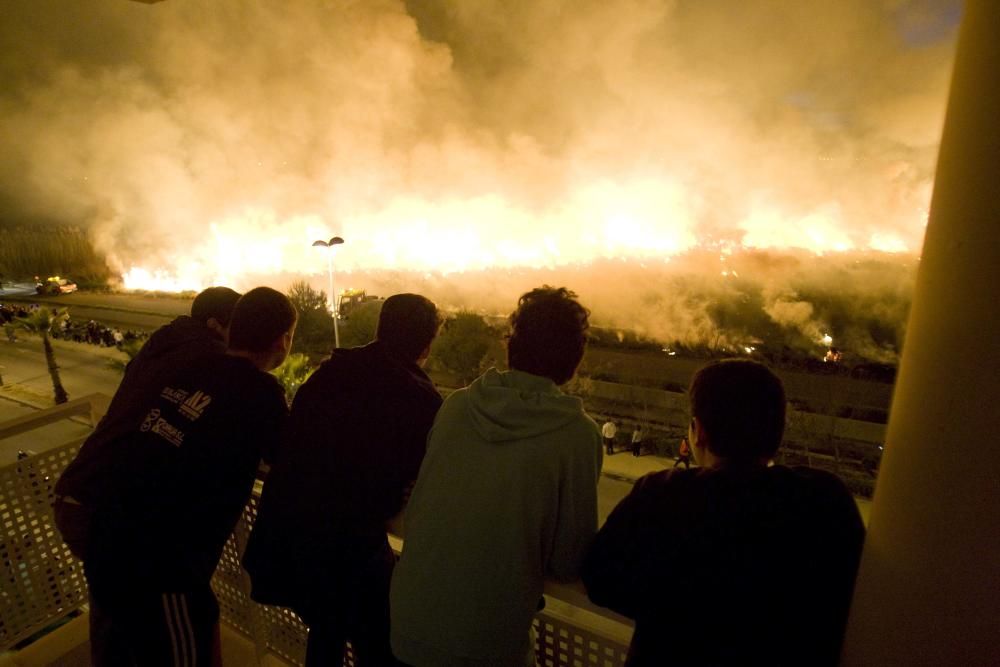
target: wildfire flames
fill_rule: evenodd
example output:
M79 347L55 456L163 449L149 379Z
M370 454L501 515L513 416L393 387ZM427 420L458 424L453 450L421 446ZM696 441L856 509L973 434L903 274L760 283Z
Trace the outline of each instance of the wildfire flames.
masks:
M785 217L773 210L752 211L734 227L743 237L740 243L698 240L698 213L668 187L651 182L630 187L586 187L559 208L536 215L495 197L441 204L427 201L400 201L371 216L326 223L318 214L281 220L272 212L253 211L209 224L205 242L180 249L161 266L129 265L122 277L127 289L172 291L197 290L212 284L242 285L246 276L290 273L315 274L324 271L327 250L312 248L312 242L336 232L348 238L348 245L333 250L338 271L400 270L448 273L498 268L541 267L586 264L599 259L664 260L692 251L718 247L725 255L740 249L805 250L815 254L867 250L895 253L913 252L904 239L887 232L875 232L866 239L852 237L837 213L815 212L800 218ZM921 230L926 214L913 210L914 230Z
M126 288L172 291L225 283L237 288L313 275L323 288L328 256L312 242L338 235L346 239L331 258L341 286L376 287L363 280L411 289L433 282L446 305L480 307L509 302L524 284L508 276L527 270L548 281L567 274L603 321L639 326L635 309L654 302L670 325L711 340L711 327L687 312L702 298L651 292L665 263L736 286L756 281L764 312L775 322L792 322L816 346L826 322L810 322L822 308L799 299L784 257L875 255L900 267L912 262L923 240L954 41L955 17L930 2L849 0L833 3L734 2L722 13L712 4L671 0L553 0L542 3L295 0L280 3L162 2L65 3L42 0L22 4L0 27L3 74L0 199L13 220L51 219L85 226ZM624 296L639 286L645 295L634 305ZM392 282L402 272L418 279ZM474 274L475 294L464 284Z

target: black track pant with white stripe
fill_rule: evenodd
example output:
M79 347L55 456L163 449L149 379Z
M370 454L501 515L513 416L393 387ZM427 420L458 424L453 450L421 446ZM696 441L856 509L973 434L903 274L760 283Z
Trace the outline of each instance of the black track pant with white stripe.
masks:
M129 604L112 612L91 598L90 623L92 662L95 667L213 667L222 663L219 639L219 611L217 602L210 588L205 590L130 596Z

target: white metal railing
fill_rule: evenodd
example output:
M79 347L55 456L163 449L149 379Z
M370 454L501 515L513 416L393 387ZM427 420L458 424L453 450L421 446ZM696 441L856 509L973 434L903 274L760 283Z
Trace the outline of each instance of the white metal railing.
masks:
M0 651L10 647L76 610L87 602L87 588L81 563L71 555L54 525L51 508L55 481L78 451L81 440L44 451L0 468Z
M82 565L67 549L54 525L51 509L55 482L78 451L83 440L75 440L45 450L0 469L0 652L58 621L87 603L87 589ZM630 621L589 603L581 587L548 583L545 588L546 608L534 620L538 641L535 649L539 666L617 667L623 664L632 630ZM212 584L220 604L222 621L255 643L259 660L268 654L294 664L303 664L307 631L305 625L290 610L257 604L249 599L249 580L239 561L256 514L260 488L258 484L225 548ZM64 419L86 418L95 426L110 402L107 396L97 394L0 424L0 439L16 436ZM398 553L402 541L390 534L390 541ZM353 665L353 657L349 654L344 665Z
M75 455L83 440L77 439L43 451L0 468L0 650L10 647L76 610L87 601L87 590L81 563L71 555L54 526L51 510L55 481ZM0 440L23 434L63 420L83 421L94 427L109 405L110 399L100 393L0 423Z

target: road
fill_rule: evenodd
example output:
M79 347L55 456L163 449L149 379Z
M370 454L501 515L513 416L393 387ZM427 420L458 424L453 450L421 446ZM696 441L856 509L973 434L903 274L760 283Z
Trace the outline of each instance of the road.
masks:
M0 301L42 304L51 308L68 308L72 319L85 321L93 319L108 326L150 332L169 322L175 317L190 313L191 299L167 296L158 297L138 295L90 292L80 292L57 296L41 296L30 292L5 290L0 292Z

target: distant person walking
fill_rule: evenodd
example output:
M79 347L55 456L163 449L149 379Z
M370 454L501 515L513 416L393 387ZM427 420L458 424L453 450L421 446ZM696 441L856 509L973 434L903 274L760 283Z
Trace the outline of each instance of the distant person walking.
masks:
M288 434L264 485L257 519L243 559L251 578L253 600L292 608L309 627L306 655L307 667L343 665L346 641L351 641L355 665L365 667L395 664L389 644L389 585L395 559L386 536L387 522L401 511L424 457L428 432L443 399L421 367L440 326L439 312L431 301L417 294L396 294L385 300L380 312L375 341L359 348L338 348L300 388L293 403Z
M602 436L607 456L613 454L615 438L617 433L617 427L614 421L608 420L602 425Z
M264 286L244 294L233 310L227 352L207 356L177 368L144 407L141 419L100 449L82 450L75 463L88 474L75 477L72 485L57 485L56 524L73 552L82 557L90 595L90 637L93 664L98 667L126 665L220 665L219 607L209 584L225 545L250 496L261 458L269 459L283 431L288 412L282 387L269 372L281 364L290 351L297 313L287 296Z
M687 438L698 468L694 470L666 470L643 476L612 512L592 544L584 565L583 580L591 600L635 620L635 630L626 663L628 667L671 665L724 666L752 665L831 666L837 665L865 533L859 511L848 489L836 476L821 470L772 465L785 429L786 399L781 380L760 363L742 359L710 363L695 374L688 393L693 417ZM662 573L682 571L685 577L664 577Z
M530 631L546 578L570 582L578 577L583 553L597 526L597 486L602 456L601 430L583 410L582 400L558 389L572 378L584 354L589 313L569 290L545 286L522 295L510 321L512 330L507 345L509 372L492 369L445 400L429 436L427 453L406 512L406 542L391 585L392 646L398 660L417 667L534 665L535 646Z
M690 468L691 449L687 437L684 437L681 441L676 459L673 467L676 468L683 463L686 469Z
M631 440L631 449L633 457L639 457L641 452L644 435L641 426L637 425L632 433Z

